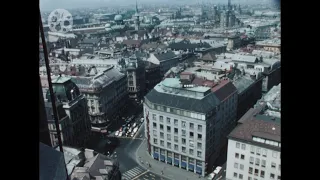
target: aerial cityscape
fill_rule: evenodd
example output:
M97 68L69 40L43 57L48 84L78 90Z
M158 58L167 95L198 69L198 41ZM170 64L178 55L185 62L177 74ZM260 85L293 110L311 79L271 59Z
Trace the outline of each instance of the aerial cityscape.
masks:
M281 18L280 3L275 0L142 0L102 0L98 1L78 0L40 0L39 11L39 114L39 160L40 165L39 176L40 180L229 180L281 180Z

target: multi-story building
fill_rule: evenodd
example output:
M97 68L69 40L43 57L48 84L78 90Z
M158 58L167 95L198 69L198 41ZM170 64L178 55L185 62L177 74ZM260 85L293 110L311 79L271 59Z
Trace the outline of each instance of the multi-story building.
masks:
M72 76L71 81L75 83L79 88L80 91L87 100L88 111L91 123L93 130L97 130L102 133L106 133L107 126L111 123L115 116L121 112L125 106L128 98L127 85L127 79L125 75L114 68L110 67L102 72L90 77L91 76Z
M145 75L145 65L144 61L143 61L135 55L134 55L129 58L127 67L126 68L127 77L128 81L128 86L129 98L139 100L145 95L145 88L146 84Z
M239 121L239 125L232 131L228 137L228 147L227 160L226 179L229 180L242 179L255 180L270 179L281 180L281 131L280 118L267 115L263 112L266 106L265 104L254 109L250 109Z
M151 52L149 59L148 57L148 61L158 65L160 66L160 73L162 77L170 68L176 66L181 58L173 52L171 51L162 51L164 52L152 53Z
M145 61L145 69L146 89L146 93L153 89L155 85L159 83L161 81L160 70L160 66L152 63L148 61Z
M207 171L212 168L207 165L214 161L218 157L220 144L215 142L219 142L223 134L221 129L225 129L231 118L222 124L221 118L223 115L221 112L222 107L219 99L215 93L208 87L192 84L193 79L195 78L193 74L186 73L180 76L180 79L176 78L166 78L145 96L144 109L146 135L148 142L148 152L152 155L154 159L197 173L204 176ZM229 100L232 102L237 100ZM235 98L237 96L231 96Z
M89 137L91 130L90 120L88 112L87 101L82 93L81 95L77 85L70 80L72 79L65 77L59 76L52 78L53 91L57 99L57 102L61 102L63 104L63 108L71 121L69 125L73 130L73 135L74 139L72 144L75 146L81 147L85 144ZM50 96L50 92L47 90L46 95L47 102L51 102ZM62 126L68 124L61 124Z
M56 104L56 108L58 117L61 138L63 145L67 145L71 146L76 145L75 142L75 138L73 132L74 132L73 127L69 124L71 124L71 122L68 116L63 108L63 104L61 102L57 102ZM50 102L45 102L46 114L47 114L48 126L50 133L50 135L51 143L53 147L59 145L58 140L58 135L57 133L55 121L53 117L53 112L52 103Z

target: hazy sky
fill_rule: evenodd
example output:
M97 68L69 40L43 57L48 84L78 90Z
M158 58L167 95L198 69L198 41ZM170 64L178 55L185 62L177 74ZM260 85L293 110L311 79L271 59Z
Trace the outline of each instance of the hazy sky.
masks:
M68 9L73 8L86 8L84 7L90 8L103 7L119 5L128 5L133 4L137 1L135 0L40 0L40 8L45 11L60 8ZM226 3L229 1L227 0L138 0L138 4L144 4L142 3L153 4L157 4L164 3L162 4L183 3L211 2L216 3ZM255 2L280 1L278 0L231 0L232 5L233 3L237 4L247 2Z

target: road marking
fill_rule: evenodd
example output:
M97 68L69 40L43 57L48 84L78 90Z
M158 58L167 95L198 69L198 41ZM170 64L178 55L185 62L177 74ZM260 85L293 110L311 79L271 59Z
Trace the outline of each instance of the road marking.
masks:
M145 172L139 175L134 178L132 178L132 180L136 179L149 172L149 170L146 170Z

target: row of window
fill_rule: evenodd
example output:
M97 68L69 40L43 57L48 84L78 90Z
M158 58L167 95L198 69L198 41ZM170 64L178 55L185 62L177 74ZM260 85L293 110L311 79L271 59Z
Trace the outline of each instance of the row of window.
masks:
M255 154L260 156L261 154L263 157L267 157L267 149L262 148L253 146L251 144L250 149L251 154ZM236 148L239 149L240 149L240 146L242 150L246 150L246 144L242 144L238 142L236 144ZM279 157L278 156L278 152L274 151L272 153L272 157L275 158Z
M182 116L190 117L192 118L204 120L206 119L206 116L203 114L194 113L189 111L182 110L173 108L160 105L157 105L152 103L146 99L145 102L148 106L149 107L156 110L165 112L175 114Z
M274 146L281 147L281 143L279 142L269 140L257 137L253 137L253 141L254 141L270 145Z
M195 123L188 123L185 121L181 121L181 126L182 128L186 128L187 126L187 124L189 124L188 127L190 130L193 130L195 125L193 124ZM171 125L171 120L168 116L166 119L166 123L170 125ZM202 132L202 125L197 125L197 130L200 132ZM163 116L159 116L159 122L163 123L164 122L164 118ZM174 119L174 125L177 126L179 125L179 121L178 119ZM155 121L157 121L157 116L158 115L154 114L153 113L152 118Z
M236 178L243 179L243 174L240 174L240 172L238 177L238 173L234 172L233 177ZM265 172L263 171L260 172L260 177L263 178L265 177ZM275 174L271 173L270 174L270 179L275 179ZM256 180L257 180L257 178L248 177L248 180L253 180L251 179ZM255 176L259 176L259 171L255 171ZM281 176L278 176L277 180L281 180ZM251 174L253 173L248 173Z
M153 147L153 149L155 153L159 153L159 149L160 149L160 155L161 155L172 158L176 159L180 159L180 154L175 153L170 151L167 151L163 149L157 148L159 147ZM191 164L195 164L194 163L198 166L202 166L202 161L197 160L190 157L184 156L186 155L181 155L181 160L185 162L187 162ZM174 157L173 155L174 153Z
M182 137L186 137L186 130L181 129L183 130L181 130L181 135ZM200 141L202 141L202 134L197 133L197 139ZM166 129L166 130L168 133L172 133L171 130L171 126L167 126ZM178 135L179 134L179 130L178 128L174 128L174 134ZM189 132L188 135L189 133L189 138L194 138L194 132ZM160 131L164 131L164 125L162 124L160 124ZM160 138L164 138L164 132L160 132ZM153 123L153 128L155 129L157 128L157 124L154 122ZM157 136L157 130L153 130L153 135L156 136Z
M166 147L167 149L171 149L174 148L175 152L176 151L179 151L179 146L178 144L174 144L174 147L173 146L172 148L172 144L171 142L167 142ZM190 147L194 147L193 143L192 142L192 146L190 142L189 153L190 155L194 155L194 149L190 148ZM182 146L181 145L181 150L183 153L187 153L187 148L188 147ZM201 150L202 149L202 145L201 143L197 143L197 149ZM160 140L160 146L165 147L165 142L162 140ZM201 151L197 151L197 155L198 157L202 157L202 153ZM154 144L158 144L158 140L154 138ZM186 142L182 143L182 144L186 144L184 143Z

